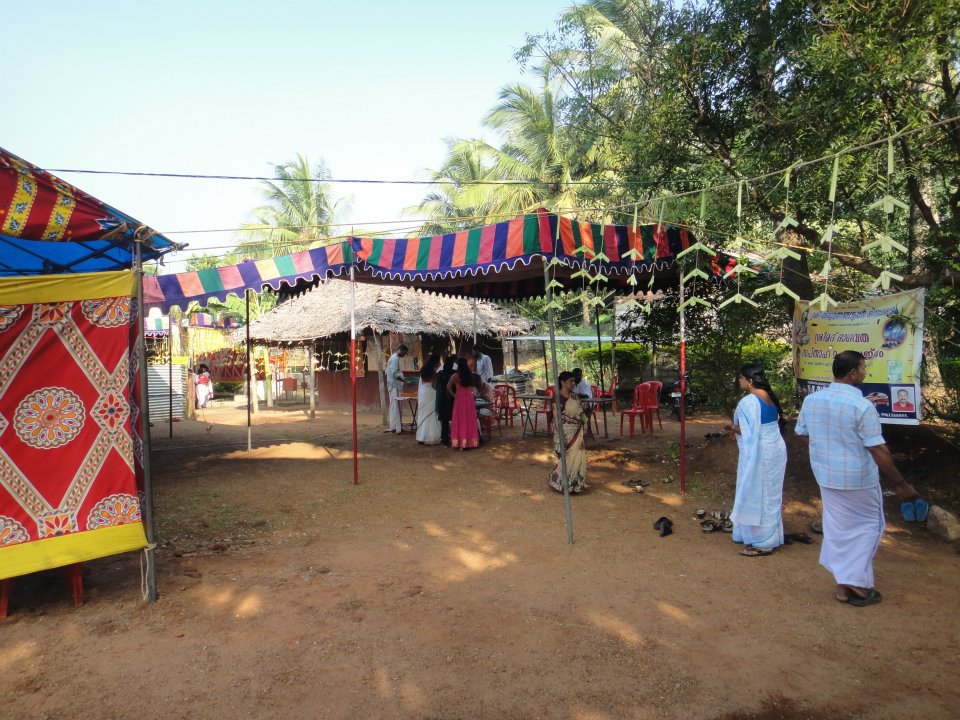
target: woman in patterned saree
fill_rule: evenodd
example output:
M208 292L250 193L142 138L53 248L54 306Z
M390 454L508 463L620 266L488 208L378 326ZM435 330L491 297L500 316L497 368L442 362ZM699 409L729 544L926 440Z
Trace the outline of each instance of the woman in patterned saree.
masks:
M569 492L574 495L590 487L586 482L586 455L583 428L585 420L585 414L574 389L576 383L571 372L564 371L558 375L559 393L559 400L562 410L560 425L566 449L566 463ZM558 457L558 463L548 477L547 484L556 491L563 492L560 458L561 449L554 435L555 451Z

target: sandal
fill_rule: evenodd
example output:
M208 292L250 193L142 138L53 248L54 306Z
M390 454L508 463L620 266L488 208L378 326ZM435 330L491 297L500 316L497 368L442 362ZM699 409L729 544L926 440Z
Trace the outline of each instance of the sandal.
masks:
M701 528L704 533L711 533L720 530L719 524L715 520L711 519L706 519L700 523Z
M722 531L728 533L732 533L734 528L734 523L728 518L724 518L726 519L721 520L719 528Z
M668 517L661 517L653 525L654 529L659 531L661 537L664 537L672 533L672 527L673 523Z
M866 589L866 593L863 597L855 592L851 592L849 593L846 603L858 607L863 607L874 604L879 604L882 600L882 595L873 588Z
M751 546L747 546L738 553L742 556L749 557L758 557L767 556L773 554L773 550Z
M797 533L789 533L784 536L784 544L789 545L796 542L809 545L813 543L812 539L806 533L801 532Z

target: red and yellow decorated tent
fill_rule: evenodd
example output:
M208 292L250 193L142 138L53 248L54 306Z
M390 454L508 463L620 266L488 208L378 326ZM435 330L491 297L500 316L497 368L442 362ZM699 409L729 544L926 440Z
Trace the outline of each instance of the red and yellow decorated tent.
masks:
M150 260L178 247L133 219L0 148L0 580L36 571L145 547L151 532L144 505L150 491L144 471L144 445L138 341L142 327L137 301L136 255Z

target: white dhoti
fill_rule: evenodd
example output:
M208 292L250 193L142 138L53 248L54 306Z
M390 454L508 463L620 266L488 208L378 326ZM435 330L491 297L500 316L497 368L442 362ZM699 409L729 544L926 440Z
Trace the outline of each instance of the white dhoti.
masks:
M839 585L848 585L863 588L875 587L873 560L878 549L884 530L884 520L881 489L877 487L857 490L840 490L821 487L823 506L823 539L819 563L830 571Z
M389 430L398 433L402 431L400 408L401 399L399 390L392 388L389 391L389 397L390 401L389 408Z

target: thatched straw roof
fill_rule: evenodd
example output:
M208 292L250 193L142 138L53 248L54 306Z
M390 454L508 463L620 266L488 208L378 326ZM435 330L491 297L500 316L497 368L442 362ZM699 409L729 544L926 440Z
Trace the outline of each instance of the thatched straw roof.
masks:
M492 303L432 295L409 288L356 283L356 322L358 333L369 327L376 332L421 333L445 336L467 336L476 332L482 335L510 336L528 333L535 323ZM273 311L251 323L250 334L252 341L264 344L298 344L350 332L350 283L342 280L329 280L310 291L278 306ZM236 336L245 336L245 330L240 330Z

